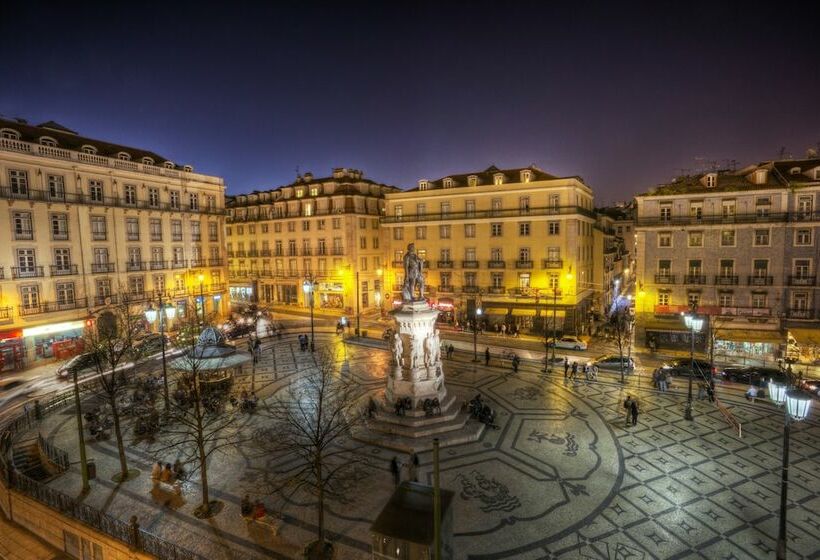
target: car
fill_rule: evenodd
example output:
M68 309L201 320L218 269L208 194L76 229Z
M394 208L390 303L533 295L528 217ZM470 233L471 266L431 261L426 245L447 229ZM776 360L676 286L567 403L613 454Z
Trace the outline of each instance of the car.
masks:
M801 388L806 391L816 396L820 397L820 378L804 378L801 382Z
M222 328L226 338L230 340L242 337L256 332L256 325L251 321L241 320L243 321L229 322L224 324Z
M684 358L673 360L663 364L659 369L671 375L676 376L689 377L692 373L692 366L694 361L695 375L697 377L706 376L707 372L711 372L712 377L715 373L715 369L708 361L696 359L694 360Z
M157 333L152 333L136 341L133 348L133 354L138 357L145 357L156 353L162 351L162 340L164 335L165 340L166 350L169 348L170 342L168 336Z
M62 379L67 379L73 376L74 373L89 369L94 367L94 353L89 352L77 355L59 366L56 372L58 377Z
M553 338L548 339L547 344L550 347L554 346L557 348L580 350L586 350L588 347L586 342L575 336L562 336L555 342Z
M770 379L780 382L790 383L788 375L779 369L759 366L727 366L721 372L721 376L728 381L749 385L754 385L758 387L766 387Z
M596 374L599 370L604 370L620 372L623 365L625 373L632 373L634 370L634 360L630 357L624 357L622 362L620 355L603 355L586 363Z

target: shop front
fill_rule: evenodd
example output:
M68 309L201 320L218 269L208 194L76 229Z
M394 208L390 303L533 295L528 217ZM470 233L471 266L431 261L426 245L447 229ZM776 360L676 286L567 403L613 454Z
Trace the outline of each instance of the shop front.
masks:
M778 348L784 338L779 331L770 331L746 329L726 329L715 332L715 360L730 361L743 361L747 359L764 362L776 362Z
M232 285L229 289L231 306L238 305L243 306L255 302L255 291L253 285L247 284L249 285Z
M25 347L22 330L18 329L0 331L0 373L5 372L19 370L23 368L25 364Z
M344 309L344 285L341 281L337 282L329 281L321 281L317 283L316 291L319 297L317 303L319 308L326 309Z
M29 366L41 360L48 360L53 359L64 360L82 352L84 347L83 339L85 326L85 320L76 321L37 326L23 329L22 333L26 348L26 356L29 361Z

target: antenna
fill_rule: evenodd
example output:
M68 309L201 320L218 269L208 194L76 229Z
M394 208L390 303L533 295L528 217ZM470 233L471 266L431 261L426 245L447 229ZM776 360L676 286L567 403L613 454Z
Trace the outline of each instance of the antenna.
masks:
M781 147L778 153L778 159L781 160L785 159L786 150L785 146L781 146Z

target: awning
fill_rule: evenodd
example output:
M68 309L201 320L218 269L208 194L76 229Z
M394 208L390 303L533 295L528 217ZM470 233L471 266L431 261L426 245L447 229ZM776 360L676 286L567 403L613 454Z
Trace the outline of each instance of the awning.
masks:
M789 332L795 339L799 345L808 347L813 346L820 346L820 329L810 329L790 328Z
M535 309L519 309L513 308L512 311L512 315L515 316L534 316L537 314L536 313Z
M718 330L716 340L723 340L735 342L760 343L765 343L778 344L784 342L784 338L779 331L745 330L731 329L726 330Z

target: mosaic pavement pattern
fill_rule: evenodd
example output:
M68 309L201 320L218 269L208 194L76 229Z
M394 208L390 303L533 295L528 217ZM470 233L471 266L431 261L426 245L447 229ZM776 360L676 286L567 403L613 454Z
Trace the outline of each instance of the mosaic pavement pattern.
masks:
M456 359L446 361L447 384L466 394L480 392L498 411L498 429L487 430L478 442L441 450L442 485L454 491L455 550L457 558L723 559L728 560L774 558L778 507L783 415L766 403L730 403L743 425L744 438L738 439L712 404L696 402L694 423L683 419L683 399L673 394L603 383L565 383L561 376L547 376L525 366L518 375ZM191 514L200 497L196 476L184 486L185 504L175 508L158 506L150 494L149 468L155 459L146 443L131 442L128 459L143 475L118 487L109 480L117 468L115 443L111 440L90 444L90 455L96 459L99 477L86 501L124 520L136 513L143 528L214 558L295 558L316 529L312 495L264 496L265 476L273 466L251 448L231 449L213 456L209 470L212 497L224 501L226 508L212 520L200 521ZM346 441L351 453L365 454L368 460L342 497L326 505L326 522L342 558L368 558L369 527L394 488L388 465L395 453ZM820 425L814 418L792 427L788 544L790 558L820 558ZM312 364L311 354L300 352L296 342L288 339L263 345L263 357L255 372L255 386L262 395L277 392ZM334 344L346 373L356 376L364 391L379 391L389 356L384 350L350 345L344 354L336 339L322 334L317 342ZM247 526L237 511L245 493L264 499L270 509L281 511L285 522L278 537L256 526ZM40 431L77 459L72 411L47 418ZM642 409L637 427L626 427L622 404L627 391L638 397ZM74 495L79 487L79 472L74 468L51 484ZM421 453L420 481L432 481L431 453ZM257 430L258 417L243 417L243 430ZM250 370L241 383L250 386ZM160 458L173 463L173 455Z

